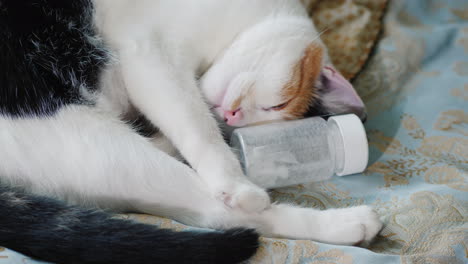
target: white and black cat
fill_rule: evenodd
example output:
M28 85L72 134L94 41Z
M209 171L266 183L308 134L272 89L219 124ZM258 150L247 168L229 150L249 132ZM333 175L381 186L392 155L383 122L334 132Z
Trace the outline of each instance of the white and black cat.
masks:
M246 180L236 158L224 141L216 120L233 127L281 119L294 119L313 114L353 112L365 118L364 106L351 85L333 67L318 33L299 0L49 0L0 0L0 179L2 183L0 209L5 212L0 219L0 244L41 259L65 263L142 263L146 260L165 263L234 263L252 256L257 245L257 234L248 228L256 228L262 235L315 240L324 242L349 245L372 239L382 227L378 217L368 206L321 211L284 204L271 204L267 192ZM178 233L112 218L103 212L76 208L105 208L114 212L139 212L166 216L190 225L217 229L244 228L204 234ZM142 118L158 129L158 133L139 134L132 122ZM188 164L180 163L179 154ZM67 205L50 198L64 201Z

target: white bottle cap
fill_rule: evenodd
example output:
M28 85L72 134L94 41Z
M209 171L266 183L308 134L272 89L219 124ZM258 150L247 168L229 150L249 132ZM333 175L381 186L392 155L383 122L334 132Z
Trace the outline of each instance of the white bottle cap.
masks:
M334 116L329 118L328 122L334 122L340 130L343 144L344 146L344 162L342 171L337 171L335 175L342 176L364 172L363 171L367 168L369 151L366 133L363 125L360 119L355 114L347 114L349 115Z

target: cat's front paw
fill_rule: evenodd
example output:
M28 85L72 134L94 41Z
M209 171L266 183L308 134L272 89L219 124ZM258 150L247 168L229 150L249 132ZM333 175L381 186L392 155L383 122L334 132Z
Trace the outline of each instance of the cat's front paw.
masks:
M238 208L244 211L249 213L256 212L260 212L270 207L271 202L269 197L266 191L255 185L251 183L247 182L248 183L233 183L228 186L225 186L219 189L216 194L216 198L221 200L224 204L230 208Z
M383 225L379 218L378 214L369 206L360 206L356 207L330 210L328 217L330 222L333 223L330 227L331 232L327 236L327 241L334 244L351 245L355 245L364 242L369 242L377 235L382 228Z

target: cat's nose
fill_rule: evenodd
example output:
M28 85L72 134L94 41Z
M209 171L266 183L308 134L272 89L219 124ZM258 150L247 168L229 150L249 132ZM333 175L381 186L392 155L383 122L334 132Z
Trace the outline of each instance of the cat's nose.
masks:
M243 114L240 108L239 109L232 111L224 111L224 120L228 125L233 126L237 124L243 117Z

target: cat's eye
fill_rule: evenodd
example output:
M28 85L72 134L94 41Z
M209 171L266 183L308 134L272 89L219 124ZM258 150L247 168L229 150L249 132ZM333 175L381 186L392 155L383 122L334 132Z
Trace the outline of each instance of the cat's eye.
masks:
M272 107L267 108L263 108L264 111L279 111L283 109L288 105L289 101Z

